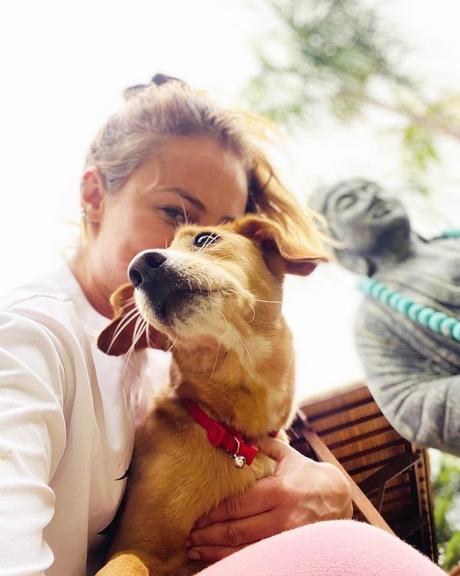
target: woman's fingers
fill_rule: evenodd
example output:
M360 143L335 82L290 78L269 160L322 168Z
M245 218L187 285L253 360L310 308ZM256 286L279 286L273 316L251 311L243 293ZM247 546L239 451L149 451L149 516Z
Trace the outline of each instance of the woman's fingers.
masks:
M200 554L200 558L207 561L214 561L223 557L247 545L273 535L279 532L283 529L280 525L280 517L273 511L268 511L258 515L236 520L214 523L198 530L192 531L189 538L190 547L188 552L196 552Z
M234 548L221 546L216 546L214 547L198 547L191 550L187 552L187 557L191 560L204 560L202 561L213 563L223 559L233 553L245 547Z
M201 517L195 524L195 529L199 529L211 524L231 520L244 518L263 513L273 508L273 491L276 487L271 477L267 477L256 482L244 493L238 496L228 498L224 500L208 514Z
M274 460L279 464L284 458L295 450L288 445L287 443L275 438L265 437L259 444L260 451Z

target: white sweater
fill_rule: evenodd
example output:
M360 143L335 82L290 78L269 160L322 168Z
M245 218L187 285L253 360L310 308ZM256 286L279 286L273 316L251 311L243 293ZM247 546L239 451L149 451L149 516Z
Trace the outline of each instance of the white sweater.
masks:
M153 384L164 378L168 359L153 350L137 353L127 364L125 359L106 356L97 349L95 342L98 332L109 323L90 306L68 266L64 265L46 279L19 289L0 303L0 576L83 576L94 572L105 537L97 534L110 523L121 500L126 480L116 480L125 474L131 458L135 426L145 413Z

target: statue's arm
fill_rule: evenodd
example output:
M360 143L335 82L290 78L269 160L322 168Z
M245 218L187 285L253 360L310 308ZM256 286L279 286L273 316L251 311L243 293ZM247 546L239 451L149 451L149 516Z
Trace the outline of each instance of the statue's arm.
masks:
M434 447L460 456L460 374L452 375L416 350L416 345L411 345L410 324L407 333L399 326L397 331L387 311L382 310L371 304L364 303L361 308L356 325L355 338L359 354L367 375L368 384L375 399L387 419L402 436L417 444Z

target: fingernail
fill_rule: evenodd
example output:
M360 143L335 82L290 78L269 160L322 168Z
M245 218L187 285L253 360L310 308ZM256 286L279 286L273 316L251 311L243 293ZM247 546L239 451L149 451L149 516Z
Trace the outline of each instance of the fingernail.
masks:
M185 546L186 548L190 548L191 546L191 541L187 539L185 542Z
M186 554L188 558L193 560L197 560L201 559L201 557L199 553L195 551L188 551Z

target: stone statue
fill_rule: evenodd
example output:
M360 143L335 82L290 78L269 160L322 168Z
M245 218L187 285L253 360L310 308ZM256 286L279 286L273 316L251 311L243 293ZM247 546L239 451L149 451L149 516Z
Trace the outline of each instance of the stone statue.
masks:
M361 179L342 182L313 194L311 206L326 217L333 237L340 243L336 251L337 260L351 271L372 278L364 283L366 295L360 307L355 329L355 339L372 394L386 417L401 435L419 445L434 447L460 456L460 236L442 237L428 241L413 231L406 211L400 200L380 187L377 183Z

